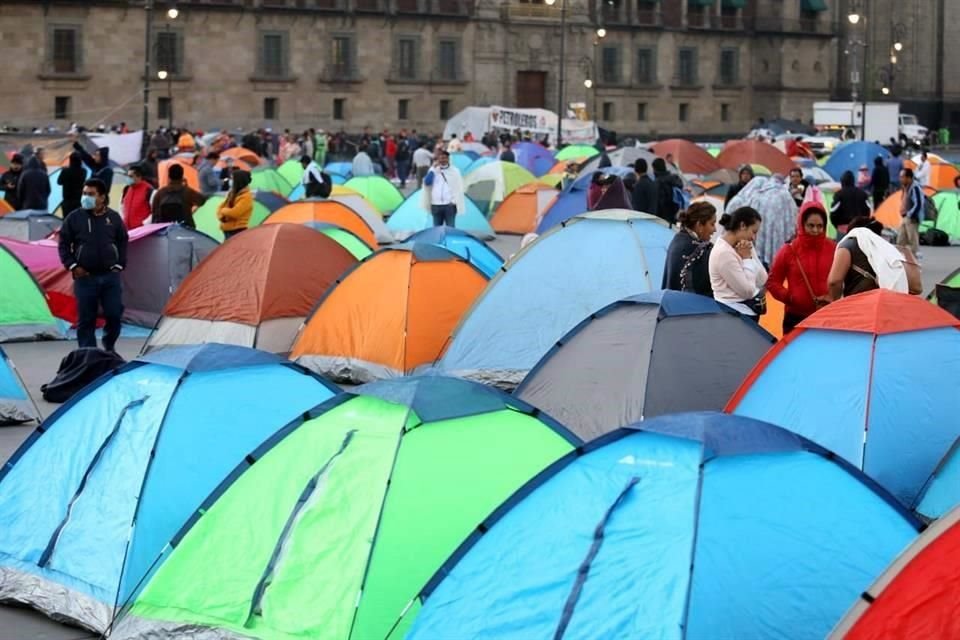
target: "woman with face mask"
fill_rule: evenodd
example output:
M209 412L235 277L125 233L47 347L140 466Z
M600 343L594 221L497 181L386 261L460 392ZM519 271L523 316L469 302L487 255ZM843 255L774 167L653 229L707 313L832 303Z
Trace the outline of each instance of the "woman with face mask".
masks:
M243 170L235 169L232 173L232 177L230 181L230 188L225 199L220 205L217 212L217 216L220 222L220 226L226 240L246 229L253 211L253 195L249 187L251 180L251 176L249 172Z
M765 311L764 290L768 275L754 248L754 244L762 222L760 214L752 207L742 207L729 214L724 214L719 221L724 230L711 252L709 260L710 280L715 299L757 322Z

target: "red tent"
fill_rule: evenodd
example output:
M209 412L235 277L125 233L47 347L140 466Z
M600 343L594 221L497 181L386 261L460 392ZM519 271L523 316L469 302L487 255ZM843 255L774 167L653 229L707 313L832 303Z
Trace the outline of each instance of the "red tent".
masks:
M692 142L682 139L668 139L652 145L651 149L658 157L665 158L670 154L674 164L684 173L702 175L708 174L721 168L717 160L701 147Z
M755 164L764 166L772 172L785 175L796 165L787 155L772 145L758 140L751 139L732 142L728 143L716 159L721 167L735 170L746 164Z
M885 640L913 638L920 639L960 639L960 507L937 521L910 545L861 597L830 635L831 640Z

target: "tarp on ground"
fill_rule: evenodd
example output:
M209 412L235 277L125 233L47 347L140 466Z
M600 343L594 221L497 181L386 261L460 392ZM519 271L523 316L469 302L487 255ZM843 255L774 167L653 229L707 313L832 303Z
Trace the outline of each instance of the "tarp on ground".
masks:
M0 600L26 604L55 617L102 633L121 607L135 595L144 580L160 563L167 543L209 494L249 452L291 420L334 394L337 389L293 364L265 353L220 344L167 350L148 356L100 378L71 399L30 436L0 472L0 582Z
M467 638L526 640L533 638L781 638L821 640L848 606L916 534L920 524L860 473L832 457L829 452L789 432L765 423L713 413L662 415L595 441L551 466L478 527L468 542L439 570L418 599L422 605L408 639Z
M413 192L388 219L386 225L396 239L403 240L420 231L431 228L434 224L432 213L423 208L422 188ZM455 221L456 228L464 231L482 240L489 240L495 238L495 233L486 218L477 205L470 197L466 196L464 200L466 205L466 212L458 212Z

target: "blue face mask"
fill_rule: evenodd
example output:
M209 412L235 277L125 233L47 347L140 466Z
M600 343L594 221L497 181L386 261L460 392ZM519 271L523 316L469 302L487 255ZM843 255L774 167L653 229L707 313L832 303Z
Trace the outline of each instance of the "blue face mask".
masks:
M95 209L96 205L96 197L91 195L81 195L81 207L84 209L91 210Z

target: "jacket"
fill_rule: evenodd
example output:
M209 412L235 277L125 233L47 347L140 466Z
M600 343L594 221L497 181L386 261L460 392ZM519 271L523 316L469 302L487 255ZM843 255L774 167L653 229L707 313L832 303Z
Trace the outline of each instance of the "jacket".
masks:
M658 184L646 174L639 177L633 189L632 196L633 209L642 212L657 215L658 211Z
M709 241L705 242L695 238L693 234L685 230L681 230L674 237L667 250L663 279L661 288L666 290L685 291L713 298L713 291L710 280L709 261L712 245Z
M151 207L150 198L153 190L148 182L142 180L138 183L130 184L124 188L122 200L122 208L124 221L128 229L134 229L143 226L145 220L151 216Z
M219 171L210 161L204 161L200 166L198 174L201 192L205 197L216 193L220 191L221 183L219 175Z
M17 195L20 210L31 210L48 211L48 201L51 190L47 171L45 165L36 156L32 156L26 163L18 182Z
M14 172L13 170L8 170L0 176L0 190L4 190L4 199L14 211L20 210L18 196L18 186L19 180L22 174L22 168L21 171Z
M847 225L856 217L870 215L870 209L866 192L854 186L843 187L835 194L832 208L830 212L830 220L836 228Z
M91 178L98 179L105 183L108 194L112 186L113 172L109 162L109 147L100 147L99 149L101 160L97 163L92 156L88 153L84 147L75 141L73 148L80 154L83 161L91 171Z
M64 217L76 209L80 208L80 203L83 186L87 175L82 165L82 161L79 154L71 154L70 162L70 166L64 168L60 171L57 181L62 188L62 195L63 201L61 205L61 212Z
M187 185L181 180L170 180L167 186L157 191L153 198L151 209L154 223L178 223L191 228L195 228L193 212L205 203L207 198ZM185 207L182 213L171 213L162 206L173 193L182 197Z
M104 214L96 216L92 210L78 209L68 215L60 229L58 249L61 262L66 269L71 271L78 265L93 275L122 270L126 266L128 235L121 216L115 211L108 208Z
M253 211L253 194L247 187L236 196L234 206L229 206L227 200L223 201L218 208L217 216L220 221L220 227L223 232L229 231L243 230L248 228L250 219Z
M458 213L464 213L466 210L465 192L462 177L459 171L451 164L443 173L443 177L447 180L452 198ZM424 182L424 187L421 191L421 206L426 211L431 211L432 201L432 186L438 174L435 168L431 168L425 177Z
M674 188L682 189L683 185L682 180L676 175L668 171L659 172L655 170L655 181L657 185L658 193L658 201L656 215L665 220L672 226L676 223L676 218L679 211L679 207L674 200Z
M772 296L784 304L787 313L805 318L818 310L810 291L816 296L825 296L829 293L828 276L832 266L836 246L835 242L823 235L815 237L807 235L803 227L803 215L810 209L823 210L817 203L809 202L802 207L798 215L797 237L779 250L774 259L767 283L767 287ZM808 287L804 278L804 273L809 283Z

